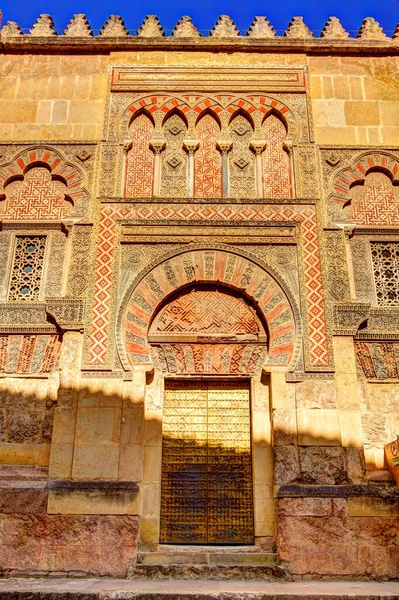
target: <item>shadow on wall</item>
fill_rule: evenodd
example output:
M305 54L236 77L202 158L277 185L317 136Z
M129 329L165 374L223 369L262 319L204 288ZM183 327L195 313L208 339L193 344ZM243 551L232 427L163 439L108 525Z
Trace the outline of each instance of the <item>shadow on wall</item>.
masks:
M116 502L117 492L107 501L97 492L90 492L75 500L75 508L81 501L100 507L97 514L73 514L74 503L56 515L47 513L47 489L40 485L11 490L0 484L0 562L4 572L17 574L65 571L124 577L128 567L136 561L140 513L149 536L159 513L161 488L164 496L161 516L166 536L180 534L195 522L197 531L211 543L213 534L231 542L232 531L248 536L253 523L250 453L219 444L208 446L193 439L181 439L171 436L164 439L164 461L172 466L161 481L162 441L161 409L154 393L146 411L142 402L132 402L132 383L118 380L82 380L79 392L67 389L60 390L55 408L49 406L51 394L49 388L40 392L12 385L7 393L3 385L0 400L6 431L10 431L13 414L39 411L43 422L47 410L55 413L49 479L113 481L137 481L141 487L141 504ZM299 497L277 497L277 546L280 558L288 563L292 572L297 575L394 577L398 568L399 529L395 503L386 501L379 507L361 504L358 498L334 497ZM362 448L342 448L338 436L329 436L324 439L307 434L306 445L298 445L298 437L289 422L284 425L275 418L273 431L275 464L275 481L277 486L295 484L321 486L366 483ZM2 465L12 464L37 464L34 447L42 443L42 434L32 435L21 419L21 438L14 442L8 441L0 445ZM272 462L257 464L253 474L256 484L260 469L273 469ZM265 433L262 449L272 452ZM250 543L248 537L241 543Z

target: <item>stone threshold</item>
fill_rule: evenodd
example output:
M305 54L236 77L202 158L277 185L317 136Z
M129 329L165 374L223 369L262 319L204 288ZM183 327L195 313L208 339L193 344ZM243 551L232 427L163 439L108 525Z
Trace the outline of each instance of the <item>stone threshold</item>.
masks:
M277 564L277 554L261 552L259 548L254 552L237 551L224 548L205 548L199 549L191 547L178 549L177 547L174 551L139 552L137 559L137 565L232 565L249 565L253 566L262 565L273 565Z
M74 579L62 577L43 579L0 579L0 599L5 600L147 600L303 600L309 599L326 600L399 600L399 588L397 582L346 581L306 581L284 582L236 581L211 581L207 580L187 581L162 581L126 580L105 578L97 579Z

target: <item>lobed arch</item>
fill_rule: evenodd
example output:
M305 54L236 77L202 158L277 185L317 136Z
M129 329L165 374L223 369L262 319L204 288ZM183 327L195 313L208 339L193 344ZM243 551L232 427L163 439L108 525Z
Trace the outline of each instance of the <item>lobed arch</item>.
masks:
M84 177L80 169L75 165L68 162L59 151L49 147L33 147L20 152L9 162L0 168L0 200L6 200L6 188L9 183L18 180L23 180L26 173L30 170L36 167L46 168L50 172L52 180L57 180L63 182L66 187L66 197L73 205L73 209L69 216L78 217L82 217L86 214L89 207L89 194L84 185Z
M197 114L194 127L196 128L201 120L202 119L206 116L208 115L213 118L221 130L222 130L222 126L223 126L219 115L221 111L217 112L214 107L207 107L206 109Z
M240 107L229 114L228 126L229 125L230 127L233 122L238 116L242 116L251 126L253 131L253 134L255 134L256 127L256 123L254 122L253 118L249 112L244 109Z
M350 165L338 171L333 180L333 191L329 196L327 200L327 216L331 219L335 219L346 220L341 210L346 206L352 202L350 191L356 185L363 185L368 174L372 172L382 172L389 177L393 185L399 185L399 160L394 156L387 152L379 151L377 152L366 152L355 158Z
M163 128L168 121L170 119L175 115L179 116L182 120L188 129L189 123L187 119L186 115L183 111L181 106L177 106L172 108L172 109L165 113L162 119L161 125Z
M255 130L259 127L265 117L272 111L282 119L286 126L287 132L287 144L299 139L301 134L299 122L295 115L287 105L273 97L265 96L248 96L244 98L239 96L219 95L208 97L200 95L192 95L176 96L156 94L148 94L127 104L116 117L119 121L119 126L116 122L116 130L121 141L128 139L128 130L132 120L139 111L145 110L152 115L157 127L160 127L166 116L175 109L179 109L185 116L191 127L195 127L198 120L205 111L211 110L218 116L222 129L227 125L232 114L239 110L248 115L255 125Z
M119 309L116 327L117 349L124 368L130 370L138 365L152 365L149 348L148 333L154 316L170 297L178 291L197 284L219 284L235 291L237 295L248 299L256 309L266 327L268 340L267 363L294 369L300 351L302 332L300 312L291 291L272 268L243 250L220 244L207 245L196 244L184 249L178 249L167 254L140 273L128 287L124 295Z

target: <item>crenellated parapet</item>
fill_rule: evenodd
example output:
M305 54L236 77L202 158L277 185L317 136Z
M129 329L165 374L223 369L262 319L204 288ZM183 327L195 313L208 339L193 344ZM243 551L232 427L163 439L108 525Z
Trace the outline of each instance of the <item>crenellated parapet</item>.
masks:
M90 45L96 48L113 45L113 47L151 45L158 46L194 45L207 48L217 45L228 46L232 45L268 48L269 46L283 50L293 47L323 51L328 49L329 51L350 49L358 51L362 49L393 47L397 46L398 34L398 25L392 24L392 38L388 35L374 18L368 17L364 19L357 33L350 33L343 26L337 17L330 17L318 35L309 29L301 16L293 16L285 32L277 31L265 16L256 16L246 32L240 31L234 21L227 15L221 15L211 30L206 31L198 29L190 17L185 16L180 19L172 30L165 30L156 15L147 15L138 29L127 28L121 16L111 15L99 30L93 30L84 14L74 15L63 32L56 30L51 16L44 14L39 16L30 29L24 29L12 21L7 22L0 31L1 42L7 47L16 45L25 47L39 44L43 47L59 45L64 48L70 45L77 47Z

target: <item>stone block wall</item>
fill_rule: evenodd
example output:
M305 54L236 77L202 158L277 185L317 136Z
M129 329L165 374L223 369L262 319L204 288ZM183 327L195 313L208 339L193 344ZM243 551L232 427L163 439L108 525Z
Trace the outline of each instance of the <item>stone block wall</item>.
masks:
M378 305L369 243L399 243L397 196L399 177L399 59L398 32L389 40L374 21L367 21L354 40L334 22L316 40L301 19L292 21L285 37L276 36L268 23L255 20L245 38L239 36L231 19L222 16L210 38L178 34L164 36L158 21L150 16L136 36L129 36L121 20L111 18L114 35L91 36L85 25L78 35L55 36L48 17L38 23L41 34L21 35L13 25L1 31L0 84L0 301L0 563L3 575L61 573L124 577L140 550L156 552L159 540L162 454L163 383L165 377L245 376L251 379L254 524L256 552L270 551L277 545L278 555L295 577L398 578L399 494L386 468L384 448L399 432L399 316L394 304ZM148 341L158 308L190 287L205 284L225 287L246 301L264 321L258 359L251 362L243 344L226 367L218 351L232 333L223 331L208 369L203 331L186 330L191 347L182 361L182 341L154 367ZM17 238L22 235L42 237L45 283L39 281L34 304L10 298L9 285ZM265 185L271 141L284 169L284 179ZM193 192L197 168L214 170L206 199ZM375 363L370 377L356 357L354 345L365 341ZM212 157L194 155L205 139ZM146 126L137 123L132 142L134 116L145 114ZM198 129L198 121L212 113L212 125ZM229 198L229 168L237 179ZM136 163L144 147L147 166ZM393 364L377 369L386 354ZM10 185L14 188L14 204L9 211ZM156 332L158 346L169 343ZM39 203L35 185L42 181ZM265 138L265 120L272 124Z

